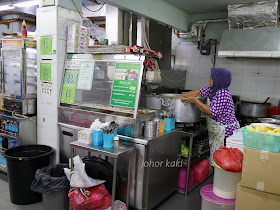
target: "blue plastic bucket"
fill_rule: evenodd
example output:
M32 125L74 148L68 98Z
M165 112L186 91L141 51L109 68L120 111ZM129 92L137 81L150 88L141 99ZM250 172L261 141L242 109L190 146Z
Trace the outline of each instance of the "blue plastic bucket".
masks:
M108 134L103 133L103 147L108 148L112 148L114 145L114 136L117 136L117 132L114 132L116 133Z
M97 145L95 146L102 145L103 145L103 135L102 131L92 131L92 145Z

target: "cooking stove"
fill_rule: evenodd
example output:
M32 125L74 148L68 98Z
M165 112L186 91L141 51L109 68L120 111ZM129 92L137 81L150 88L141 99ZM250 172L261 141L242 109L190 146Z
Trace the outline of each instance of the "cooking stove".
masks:
M243 127L247 125L249 125L253 123L260 123L260 121L256 118L241 117L240 116L239 122L241 127Z

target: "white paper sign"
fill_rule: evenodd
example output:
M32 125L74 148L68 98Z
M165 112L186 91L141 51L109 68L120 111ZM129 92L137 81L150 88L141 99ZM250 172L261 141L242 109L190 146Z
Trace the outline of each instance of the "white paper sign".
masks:
M80 64L79 74L78 76L77 89L86 90L91 90L92 86L93 75L94 69L94 62L84 62Z
M43 0L42 2L42 6L51 6L55 4L55 0Z
M65 69L79 69L80 65L80 61L70 60L71 61L66 61Z

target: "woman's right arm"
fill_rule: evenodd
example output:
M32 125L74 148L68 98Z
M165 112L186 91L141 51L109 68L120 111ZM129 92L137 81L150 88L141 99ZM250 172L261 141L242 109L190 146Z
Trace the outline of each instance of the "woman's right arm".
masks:
M189 96L196 97L201 97L200 89L195 90L191 91L190 91L186 93L181 94L181 97L191 97Z

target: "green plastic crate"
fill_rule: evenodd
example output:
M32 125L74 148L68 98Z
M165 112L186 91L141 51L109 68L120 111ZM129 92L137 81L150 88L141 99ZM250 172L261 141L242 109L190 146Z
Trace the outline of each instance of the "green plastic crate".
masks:
M263 150L275 152L280 152L280 137L279 135L269 134L261 132L254 131L248 130L244 127L241 128L241 129L243 133L243 142L244 146L251 147Z

